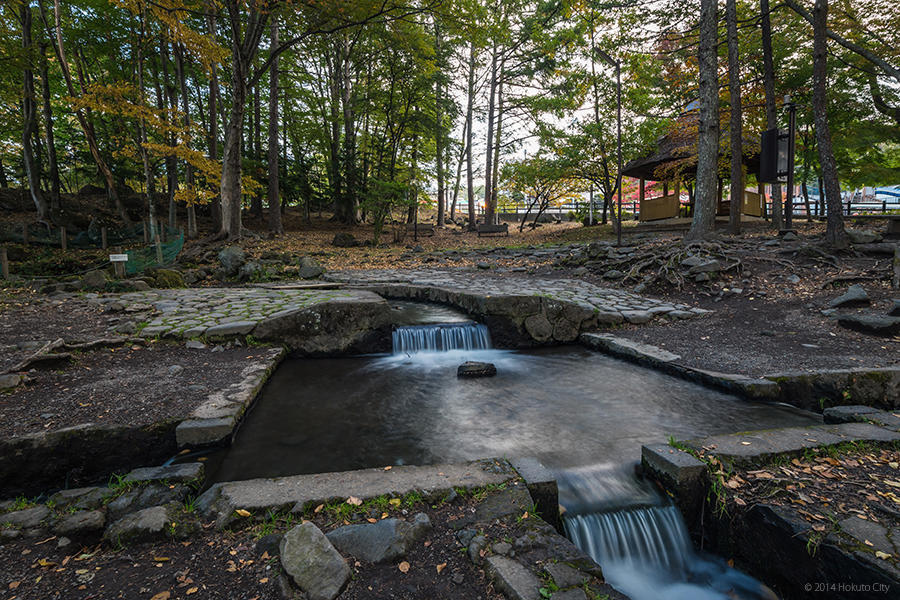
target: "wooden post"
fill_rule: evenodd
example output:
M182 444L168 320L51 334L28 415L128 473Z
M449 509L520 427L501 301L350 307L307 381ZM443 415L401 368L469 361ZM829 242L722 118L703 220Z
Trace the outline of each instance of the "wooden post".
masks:
M634 211L636 216L640 221L640 216L639 212L642 208L644 203L645 197L645 181L642 177L639 180L639 207Z
M10 278L8 257L7 250L5 246L0 247L0 274L2 274L2 279L7 280Z
M680 179L676 179L674 182L674 189L673 194L674 194L677 207L676 217L681 217L680 189Z
M722 211L723 195L724 188L723 181L720 177L718 180L718 195L716 211L716 216Z
M143 232L144 242L145 244L150 242L150 236L148 224L146 220L142 221L143 228Z
M759 193L762 209L762 215L765 220L768 220L767 211L767 200L765 194L765 187L762 182L758 182L758 195Z
M664 181L663 184L663 197L668 196L668 181Z
M124 262L113 262L114 266L115 276L118 279L123 279L125 276L125 266L126 266ZM122 247L116 247L113 249L113 253L120 254L122 253Z
M101 248L105 250L106 249L108 248L108 244L107 229L106 227L101 227Z
M158 235L156 237L156 264L162 266L162 242L159 238L162 236ZM162 225L160 225L159 228L160 233L162 233Z
M22 222L23 236L23 244L28 245L29 243L29 226L27 221Z
M62 250L67 250L67 234L66 229L63 225L60 230L60 241Z

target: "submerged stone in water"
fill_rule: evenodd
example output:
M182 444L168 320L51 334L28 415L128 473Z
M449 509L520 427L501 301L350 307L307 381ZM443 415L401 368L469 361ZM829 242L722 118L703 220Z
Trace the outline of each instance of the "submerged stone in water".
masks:
M472 378L477 377L490 377L496 375L497 370L494 364L491 363L468 361L458 367L457 373L458 377L468 377Z

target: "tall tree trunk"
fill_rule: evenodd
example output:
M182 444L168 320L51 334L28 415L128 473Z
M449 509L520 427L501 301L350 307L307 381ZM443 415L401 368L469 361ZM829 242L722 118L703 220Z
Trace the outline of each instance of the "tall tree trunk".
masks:
M771 34L771 25L769 0L760 0L762 40L764 71L765 108L767 125L767 129L773 129L778 127L777 119L774 80L775 81ZM772 225L777 230L784 229L783 206L781 196L781 187L778 183L771 186L772 206Z
M441 87L441 78L438 74L435 81L435 144L437 189L437 227L443 227L445 223L445 197L443 151L443 133ZM434 27L436 62L440 62L441 44L441 34L439 25L435 17ZM439 67L436 72L441 72Z
M261 36L267 26L268 12L257 11L256 5L250 5L250 15L247 17L247 6L239 0L225 0L232 37L231 71L232 75L232 103L225 134L221 186L222 210L222 228L220 233L232 240L240 239L242 232L241 209L242 205L241 186L241 142L248 81ZM237 34L243 31L243 39ZM246 28L242 22L247 19Z
M58 159L55 144L54 128L49 80L48 63L46 54L47 44L43 43L41 47L41 73L43 108L43 115L45 134L45 141L48 153L48 166L51 186L50 203L51 216L58 214L61 208L60 198L61 194L61 185L58 164Z
M177 223L175 193L178 186L178 162L176 157L170 154L166 156L165 162L166 168L166 186L169 227L174 228ZM170 57L168 40L160 32L160 42L164 95L167 106L171 108L172 114L178 111L178 94L175 83L171 81L169 74L169 67ZM174 146L177 141L174 133L168 133L167 140L169 145ZM154 201L150 197L150 202Z
M24 1L21 8L22 36L22 45L25 56L25 66L23 70L23 132L22 137L23 163L31 195L40 221L49 222L49 205L40 188L40 175L34 153L33 139L38 130L37 117L36 97L33 71L31 66L34 56L32 38L32 14L30 2Z
M251 135L248 143L249 149L255 165L254 172L255 177L259 171L259 165L261 160L260 141L260 130L261 126L260 111L260 84L257 84L252 91L253 114L251 121ZM251 202L250 213L257 217L262 217L262 193L260 189L259 191L254 192Z
M685 239L699 239L713 230L717 200L717 172L719 129L717 55L717 0L701 0L700 17L700 35L698 56L699 74L699 93L698 154L695 208L691 227Z
M329 108L330 120L327 124L330 128L329 148L330 152L330 172L332 199L334 207L334 218L342 223L348 218L344 210L342 188L342 173L340 163L340 122L339 115L341 95L340 87L340 76L342 52L337 47L331 48L331 55L328 60L333 64L330 70L329 86L330 102Z
M476 221L474 191L472 136L475 86L475 45L473 41L470 41L468 68L467 93L466 132L466 152L467 174L467 196L469 220L468 225L468 229L473 232L476 228Z
M183 122L186 132L190 132L191 126L190 107L184 60L184 50L180 44L175 44L176 71L179 82L183 115ZM197 230L195 204L192 200L186 207L188 220L187 231L189 237L196 237ZM184 167L185 177L185 185L190 191L195 192L195 185L193 168L189 161L185 161ZM191 140L190 133L186 133L187 138L180 142L189 145Z
M489 223L494 224L497 222L498 195L499 181L500 151L504 110L503 80L504 76L505 58L500 62L499 73L498 97L497 120L497 125L494 146L493 169L491 177L491 199L490 203L493 211L493 217Z
M350 71L351 64L350 55L350 41L345 33L342 37L340 72L341 84L341 100L344 129L344 143L343 160L344 164L343 221L354 225L358 220L358 181L356 165L356 148L355 117L353 104L352 85Z
M494 208L492 204L492 183L494 149L493 145L494 135L495 111L495 101L498 81L497 80L498 67L497 62L497 49L496 44L492 50L492 55L491 72L489 86L488 116L487 123L487 139L486 152L484 201L485 205L485 217L484 222L490 225L494 220Z
M0 189L4 189L8 188L8 181L5 169L2 162L2 159L0 159Z
M730 232L734 235L741 234L741 217L744 192L744 184L742 158L743 153L742 138L742 117L740 71L736 0L727 0L726 9L728 55L729 74L730 120L731 176L729 227Z
M223 168L220 194L222 201L222 234L233 240L240 238L242 225L241 214L241 181L242 171L241 158L242 128L246 97L245 74L248 65L239 61L232 65L232 105L225 133L223 153Z
M456 172L452 200L449 217L451 220L455 220L455 215L459 194L462 170L462 167L465 160L466 152L468 147L466 138L468 127L468 123L464 121L464 129L460 147L460 153L457 162Z
M827 26L828 0L816 0L813 15L813 111L819 157L825 188L828 211L826 233L826 242L835 249L846 248L849 244L843 221L840 190L827 113Z
M209 135L208 146L210 159L216 160L218 153L217 145L218 139L218 104L219 90L217 65L213 63L210 68L209 79L209 98L208 103ZM222 221L222 205L221 198L217 193L212 201L211 216L213 222L217 227ZM212 39L216 39L216 17L213 3L206 14L207 33Z
M273 18L270 25L270 53L274 56L269 75L268 138L268 215L269 231L274 234L282 234L283 230L279 192L279 112L278 99L279 88L278 84L279 72L278 58L275 52L278 46L278 25L277 20Z
M152 197L153 185L153 175L148 150L146 146L148 139L145 120L139 117L138 121L139 135L139 153L141 157L144 179L144 184L149 214L149 220L151 236L159 243L159 238L157 237L155 204ZM144 39L147 30L146 23L146 14L144 6L140 4L140 34L135 45L134 52L136 59L139 101L143 104L144 84L144 70L143 49Z

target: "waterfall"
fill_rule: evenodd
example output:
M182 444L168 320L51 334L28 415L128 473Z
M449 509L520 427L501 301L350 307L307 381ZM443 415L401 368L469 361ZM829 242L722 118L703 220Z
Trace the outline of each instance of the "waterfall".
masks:
M606 569L608 565L620 565L633 568L663 570L684 577L687 571L687 566L694 553L690 538L680 514L675 506L665 506L630 509L614 512L577 515L563 520L567 535L576 545L592 557Z
M398 355L411 354L423 352L445 352L453 350L486 350L492 348L488 330L485 325L471 322L462 323L447 323L396 327L393 332L393 354Z
M720 558L695 551L686 526L677 507L671 504L645 482L634 478L630 465L594 464L556 472L561 502L568 509L562 520L566 535L575 545L601 565L605 577L610 584L633 600L773 600L776 596L757 580L732 568Z

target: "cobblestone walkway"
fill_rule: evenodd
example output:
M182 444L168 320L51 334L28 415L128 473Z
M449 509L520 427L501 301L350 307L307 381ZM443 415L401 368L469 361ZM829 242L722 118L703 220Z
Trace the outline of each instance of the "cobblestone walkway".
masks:
M460 269L435 269L423 271L385 270L342 271L326 274L327 280L355 285L372 285L397 284L426 287L436 287L491 297L504 296L538 296L571 303L600 313L605 322L627 321L633 323L646 323L655 317L667 315L672 318L688 319L710 311L681 304L675 304L617 289L603 287L574 279L545 279L522 276L502 277L483 272Z
M313 305L337 299L351 299L360 292L337 290L283 290L260 288L193 288L187 289L156 290L122 294L118 300L130 311L154 308L161 312L140 331L142 337L172 337L191 338L203 336L227 336L248 334L263 320L276 318Z

